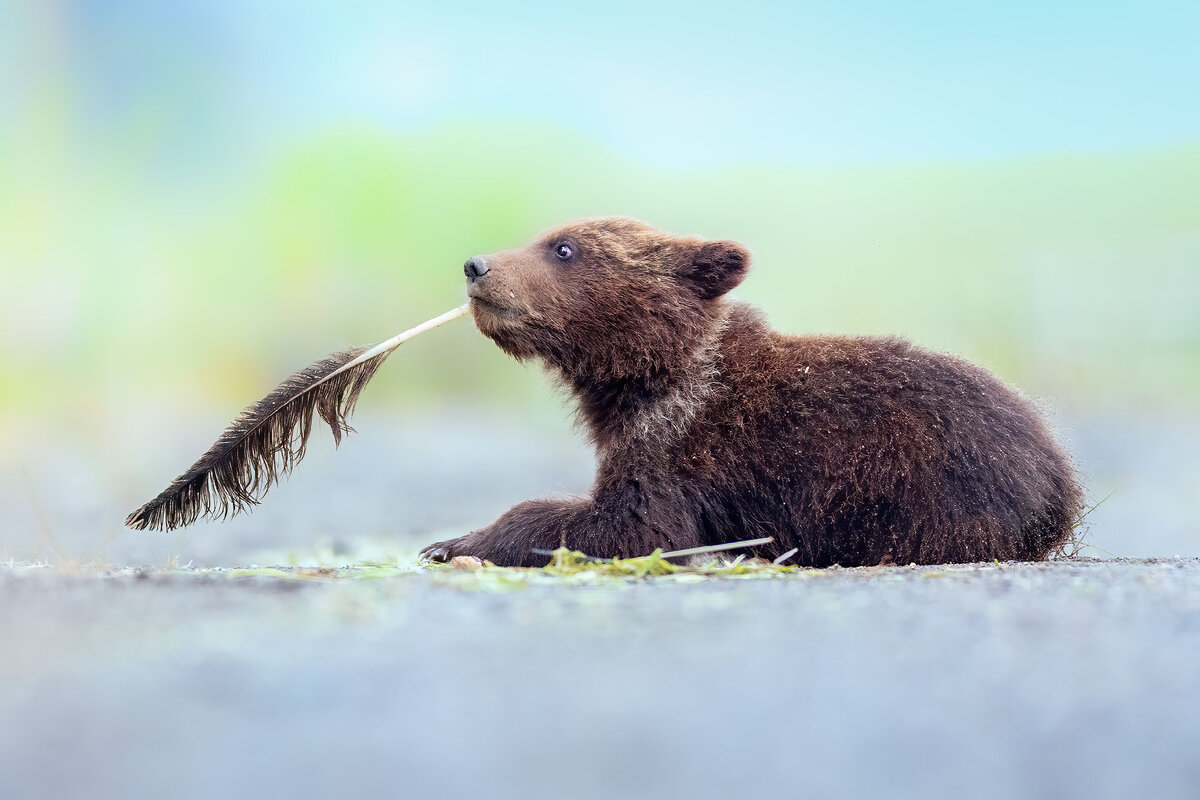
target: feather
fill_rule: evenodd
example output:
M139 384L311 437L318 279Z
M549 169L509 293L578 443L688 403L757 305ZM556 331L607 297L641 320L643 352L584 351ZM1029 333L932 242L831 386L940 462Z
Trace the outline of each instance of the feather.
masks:
M271 486L295 467L304 456L315 413L329 426L338 445L343 435L354 430L347 424L361 392L390 353L407 340L467 313L469 306L465 304L372 347L349 348L333 354L293 374L268 395L241 412L216 441L187 471L174 480L162 493L126 517L127 528L169 530L191 524L201 516L227 518L258 504Z

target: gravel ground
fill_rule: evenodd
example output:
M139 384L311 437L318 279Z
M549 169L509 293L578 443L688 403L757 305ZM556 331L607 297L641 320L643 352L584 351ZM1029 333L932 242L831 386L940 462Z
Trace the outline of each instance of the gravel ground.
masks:
M480 796L509 797L705 796L1020 797L1196 797L1200 774L1200 559L807 571L774 578L614 581L492 579L476 571L394 569L388 577L335 577L316 572L278 576L225 572L119 570L70 574L54 568L0 568L0 794L5 797Z

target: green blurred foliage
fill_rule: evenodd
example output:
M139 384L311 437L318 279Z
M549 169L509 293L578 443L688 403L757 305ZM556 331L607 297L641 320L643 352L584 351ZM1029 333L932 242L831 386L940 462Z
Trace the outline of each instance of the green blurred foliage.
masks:
M755 252L755 268L735 296L762 306L776 326L794 332L895 333L978 360L1030 391L1076 407L1190 407L1200 394L1200 145L1136 154L1073 155L988 163L808 169L767 164L705 171L667 171L623 161L568 132L516 120L447 126L413 135L342 129L276 148L270 158L244 164L219 164L165 176L136 170L137 150L110 159L70 158L43 126L0 139L0 351L5 415L72 413L97 415L136 396L153 403L218 403L234 408L261 395L288 372L346 344L380 340L463 301L462 261L469 255L516 246L543 229L582 215L628 214L680 233L739 239ZM408 405L483 397L494 403L555 403L541 381L511 362L463 322L408 344L379 375L370 403Z

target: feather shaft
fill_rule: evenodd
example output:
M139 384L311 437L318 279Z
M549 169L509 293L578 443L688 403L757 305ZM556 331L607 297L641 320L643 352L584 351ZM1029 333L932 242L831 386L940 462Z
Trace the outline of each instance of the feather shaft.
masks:
M361 363L383 354L389 353L397 348L403 343L416 336L469 313L469 304L464 304L460 306L401 333L370 348L341 369L348 370Z

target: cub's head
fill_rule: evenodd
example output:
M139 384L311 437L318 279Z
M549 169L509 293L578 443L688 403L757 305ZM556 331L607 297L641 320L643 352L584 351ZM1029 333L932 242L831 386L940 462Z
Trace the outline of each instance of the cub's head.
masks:
M599 218L572 223L541 236L524 247L469 259L464 265L471 309L478 328L508 353L520 359L538 357L579 379L621 379L661 372L689 357L718 319L723 295L743 280L749 266L750 254L738 243L672 236L628 218Z

